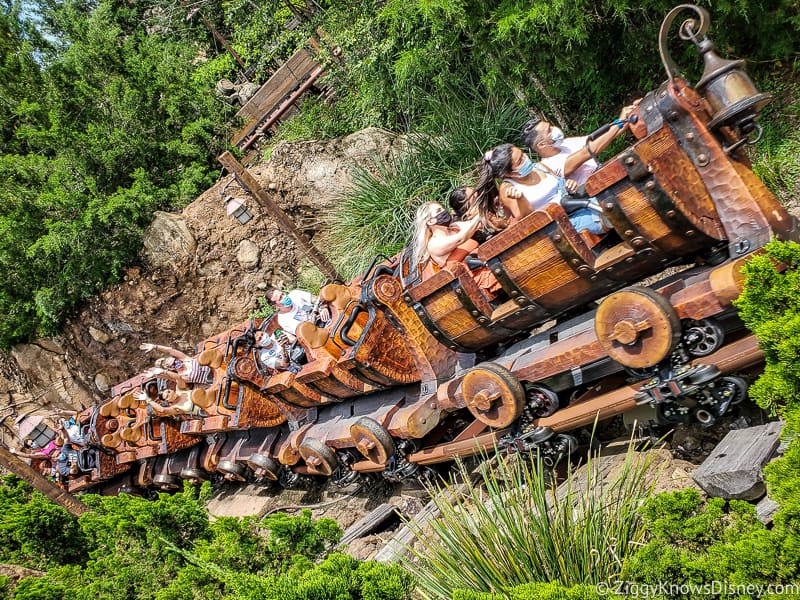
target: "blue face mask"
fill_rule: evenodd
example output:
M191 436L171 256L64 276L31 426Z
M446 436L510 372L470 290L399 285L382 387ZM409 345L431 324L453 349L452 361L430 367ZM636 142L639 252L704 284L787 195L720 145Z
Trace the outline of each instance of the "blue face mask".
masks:
M282 300L281 304L286 307L292 306L292 302L291 298L287 295L285 295Z
M522 163L513 171L520 177L524 177L531 173L534 168L534 164L532 160L527 156L525 156Z
M558 146L564 139L564 134L562 130L557 127L552 127L550 135L551 140L554 146Z

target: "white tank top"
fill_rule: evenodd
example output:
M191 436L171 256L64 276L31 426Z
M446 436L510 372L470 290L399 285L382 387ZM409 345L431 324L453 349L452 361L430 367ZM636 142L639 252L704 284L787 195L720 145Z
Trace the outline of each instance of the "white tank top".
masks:
M504 179L504 181L509 183L521 190L524 196L530 205L533 211L539 210L549 203L560 200L559 180L551 174L539 172L542 178L537 184L531 185L521 183L511 179Z

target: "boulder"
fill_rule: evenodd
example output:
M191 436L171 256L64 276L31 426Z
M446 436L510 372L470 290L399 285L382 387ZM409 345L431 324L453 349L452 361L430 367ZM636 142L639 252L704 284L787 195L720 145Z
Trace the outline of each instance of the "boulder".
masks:
M763 467L775 454L780 442L780 434L783 426L783 422L772 422L765 425L730 431L694 473L692 478L709 496L727 499L755 500L763 496L766 490L763 475Z
M111 388L111 384L110 379L106 373L100 372L95 375L94 381L95 385L100 392L104 393L108 392Z
M107 344L112 340L111 336L105 332L96 328L92 326L88 326L88 331L91 337L96 341L102 344Z
M236 258L242 268L246 271L254 270L258 267L260 260L260 250L257 244L247 238L239 243L237 250Z
M171 267L175 265L194 258L196 247L196 240L192 232L189 228L183 216L175 214L158 211L154 213L154 220L146 231L143 240L144 245L143 252L143 259L150 265L156 267Z

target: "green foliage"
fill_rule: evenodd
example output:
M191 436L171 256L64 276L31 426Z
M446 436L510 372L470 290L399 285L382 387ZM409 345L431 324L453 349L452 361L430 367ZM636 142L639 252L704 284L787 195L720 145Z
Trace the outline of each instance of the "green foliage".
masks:
M67 600L128 600L133 599L182 600L187 598L223 600L257 599L292 600L409 600L414 578L400 567L361 562L340 554L325 555L341 537L341 531L332 519L312 520L310 510L293 517L280 513L263 518L219 518L211 524L204 506L209 491L207 483L200 492L187 485L182 492L171 495L161 494L155 501L124 495L109 497L83 496L91 510L76 520L13 476L0 481L0 561L18 562L48 570L43 576L23 578L14 593L16 598Z
M442 516L430 523L430 531L414 530L420 550L414 552L416 563L407 565L417 574L421 594L426 598L449 599L455 590L463 589L489 593L503 593L512 587L530 583L554 582L567 587L611 581L620 571L622 564L644 538L644 528L636 507L650 492L643 479L648 462L636 457L631 449L615 481L604 483L597 457L589 455L584 481L567 483L559 491L541 463L522 460L499 459L496 464L486 463L480 467L480 481L473 483L469 473L462 465L459 474L466 490L458 493L452 484L433 490L433 499ZM575 473L569 466L567 481Z
M773 242L766 246L766 254L754 257L745 266L745 287L743 293L735 303L745 324L755 333L765 354L766 366L763 374L750 389L750 396L762 407L778 412L787 422L786 434L795 436L800 432L800 405L797 392L800 387L800 272L797 268L800 264L800 244ZM775 262L785 265L785 270L779 271Z
M0 562L18 564L31 568L44 568L55 565L85 561L87 557L85 546L86 541L76 519L62 508L14 477L7 476L0 479Z
M800 556L797 552L800 542L797 532L779 524L770 530L755 517L755 508L747 502L710 499L704 504L698 492L694 488L658 495L646 501L642 511L651 539L626 564L622 579L655 585L663 581L679 586L686 584L696 586L696 592L690 592L688 598L699 598L707 596L701 586L719 582L735 585L756 584L780 584L795 582L800 575ZM750 597L734 595L730 597Z
M0 186L5 200L0 211L0 347L42 333L53 333L74 307L120 276L138 254L142 234L156 208L183 207L212 181L213 156L221 149L218 137L225 115L211 93L215 81L199 77L193 62L201 51L180 18L168 35L151 35L142 25L155 7L149 3L121 6L111 0L96 3L79 0L58 3L41 0L28 5L24 17L14 4L0 4L0 29L3 33L3 49L13 50L13 59L1 62L0 114L2 142L0 156Z
M599 600L603 598L620 598L617 594L609 593L601 594L596 586L580 585L569 587L553 582L547 583L533 583L517 586L509 589L503 594L492 594L463 590L456 590L453 594L453 600Z
M800 85L783 69L776 69L762 77L763 81L759 86L765 91L773 94L774 99L764 110L760 119L763 126L763 137L753 148L754 152L753 169L766 185L786 204L790 204L800 191L800 135L797 130L800 125Z

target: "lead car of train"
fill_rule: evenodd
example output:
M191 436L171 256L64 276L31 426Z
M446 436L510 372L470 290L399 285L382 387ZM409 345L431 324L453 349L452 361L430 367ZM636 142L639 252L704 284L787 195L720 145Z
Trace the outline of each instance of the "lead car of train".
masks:
M417 477L430 465L495 447L538 453L549 462L575 449L574 430L626 413L635 413L640 421L664 424L713 421L746 396L747 384L736 373L760 363L762 356L753 337L744 331L731 304L741 291L743 263L772 239L797 239L796 223L752 171L744 150L760 133L755 117L770 97L757 91L738 62L721 59L706 36L708 14L685 4L666 16L659 42L668 79L638 104L633 144L607 162L586 182L589 195L596 196L613 231L600 241L578 233L558 204L532 214L483 243L476 253L503 286L503 301L489 301L475 284L465 264L450 265L423 281L406 253L378 262L350 284L329 283L319 293L334 315L327 328L304 322L296 332L308 360L298 372L271 373L258 362L254 332L276 328L272 320L251 320L199 343L196 359L213 370L213 383L190 392L202 415L180 419L154 416L138 398L154 377L142 374L112 388L112 397L79 415L90 447L78 451L80 472L67 483L71 492L89 489L110 493L138 487L168 489L218 473L229 479L277 480L289 487L308 475L326 477L345 485L373 472L393 480ZM681 38L694 41L705 63L705 74L693 88L681 77L667 50L667 35L677 13L689 9L696 13L680 25Z

